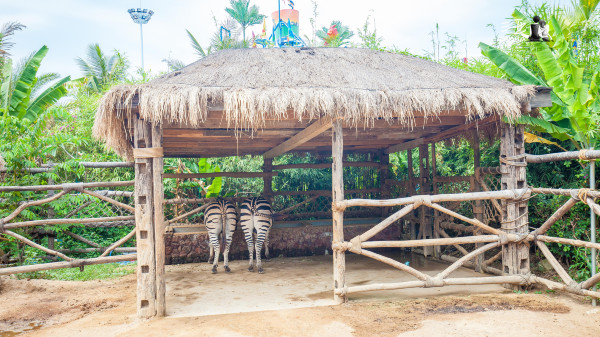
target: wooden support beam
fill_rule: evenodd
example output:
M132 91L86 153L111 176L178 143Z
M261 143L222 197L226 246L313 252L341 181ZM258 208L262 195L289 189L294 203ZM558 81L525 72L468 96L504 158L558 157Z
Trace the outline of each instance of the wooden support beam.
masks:
M426 144L433 143L460 135L471 129L474 129L490 125L499 121L499 117L495 115L479 120L477 120L471 123L457 126L438 133L430 137L420 138L410 141L388 147L385 151L387 153L392 153L410 149Z
M155 228L154 209L153 186L154 181L152 171L153 167L152 162L152 158L135 158L135 203L136 207L135 211L136 233L137 255L137 313L139 318L148 318L156 316L156 269L155 246ZM135 127L134 132L134 148L145 148L152 147L152 127L149 123L139 119L134 120Z
M332 168L332 219L333 223L332 234L332 245L338 243L344 242L344 232L343 223L344 213L343 209L339 209L336 204L344 200L343 159L343 137L342 120L333 121L332 148L332 155L333 159ZM333 290L345 289L346 285L345 276L345 252L340 250L333 250L333 284ZM343 303L347 301L347 297L343 295L334 294L334 300L338 303Z
M163 174L163 178L188 179L213 178L216 177L244 178L264 178L273 176L278 175L278 172L216 172L212 173L167 173Z
M303 144L316 137L325 131L332 127L333 120L329 118L321 118L294 136L279 145L264 153L263 156L265 158L273 158L277 156L281 155ZM340 129L341 131L341 124Z
M524 125L513 125L501 122L501 129L500 164L502 174L501 181L501 190L514 190L521 189L526 187L526 165L524 147ZM502 200L503 214L501 227L503 231L509 234L524 234L528 232L528 206L527 201L513 200ZM530 273L529 245L528 241L520 243L510 243L502 246L502 256L503 272L506 274L526 274Z
M472 188L474 192L478 192L482 191L479 181L481 180L480 163L481 162L479 134L478 130L472 130L471 147L473 148L474 156L474 175L473 184ZM482 200L477 200L472 203L473 211L474 218L479 221L483 223L484 221L484 206ZM482 272L482 268L485 257L485 252L476 257L474 263L476 272ZM475 244L476 249L481 247L481 244Z

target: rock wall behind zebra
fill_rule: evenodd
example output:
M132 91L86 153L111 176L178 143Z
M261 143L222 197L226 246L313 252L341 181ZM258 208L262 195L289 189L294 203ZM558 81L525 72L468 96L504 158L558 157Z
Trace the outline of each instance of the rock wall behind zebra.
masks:
M323 255L327 251L331 255L331 228L324 226L305 226L292 228L272 228L270 236L271 257L277 257L281 256L288 257ZM206 262L209 256L208 237L207 233L199 234L187 234L165 234L166 254L166 264L177 264ZM232 246L230 252L230 260L248 259L248 252L242 231L239 227L234 234ZM392 225L370 240L397 240L401 235L399 226ZM345 238L349 239L366 231L370 226L349 226L345 228Z

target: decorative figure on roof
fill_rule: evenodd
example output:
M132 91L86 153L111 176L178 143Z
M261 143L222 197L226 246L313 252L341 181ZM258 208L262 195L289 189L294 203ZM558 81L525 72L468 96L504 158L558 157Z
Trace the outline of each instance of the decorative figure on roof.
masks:
M536 15L533 18L534 23L530 25L530 31L531 33L528 40L532 42L539 42L543 41L547 42L550 41L549 34L549 27L546 22Z

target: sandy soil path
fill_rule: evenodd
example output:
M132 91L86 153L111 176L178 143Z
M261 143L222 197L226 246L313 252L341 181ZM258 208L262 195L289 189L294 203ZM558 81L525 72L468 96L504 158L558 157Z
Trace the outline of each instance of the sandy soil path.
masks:
M206 264L167 267L169 318L138 320L135 316L135 275L130 275L116 280L79 282L4 279L0 294L0 337L20 335L37 336L331 336L600 336L600 309L594 309L580 297L543 293L515 294L498 288L484 288L484 293L467 295L483 288L463 289L421 289L409 291L367 293L352 297L350 303L339 306L330 306L330 257L275 259L269 264L264 278L243 271L246 261L234 261L232 274L219 273L214 277L208 273L210 267ZM376 281L402 280L398 272L358 259L349 259L349 282L356 284L366 284ZM421 269L433 274L444 265L414 260L413 264L424 263ZM456 276L467 275L472 271L460 270Z

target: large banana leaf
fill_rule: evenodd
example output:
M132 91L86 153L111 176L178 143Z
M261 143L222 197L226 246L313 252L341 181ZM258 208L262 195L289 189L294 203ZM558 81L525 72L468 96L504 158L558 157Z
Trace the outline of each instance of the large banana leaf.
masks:
M67 76L46 89L46 90L36 97L36 99L29 106L26 113L25 117L31 120L35 120L39 114L50 106L56 103L56 102L67 94L67 89L65 88L65 84L70 81L70 76Z
M46 55L48 51L48 47L44 46L28 59L19 78L16 81L15 87L13 91L10 95L10 100L8 112L9 114L18 118L25 118L29 104L32 89L35 84L37 72L43 59Z
M10 96L9 98L10 89L12 66L12 60L7 59L4 64L3 69L1 69L0 76L1 83L0 84L0 116L4 116L8 110L9 102Z
M549 134L553 136L553 137L562 141L569 139L572 135L572 130L558 126L554 124L543 119L529 116L523 115L516 119L515 123L528 125L537 131Z
M488 45L484 43L480 43L479 46L483 54L507 74L512 81L522 85L530 84L543 86L547 86L542 79L539 78L517 61L507 54L496 48Z

